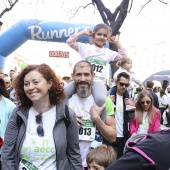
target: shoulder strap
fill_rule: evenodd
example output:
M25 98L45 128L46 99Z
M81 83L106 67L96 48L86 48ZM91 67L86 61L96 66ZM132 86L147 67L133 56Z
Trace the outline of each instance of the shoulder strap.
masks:
M70 121L69 114L69 110L67 106L65 104L65 111L66 119L64 119L64 121L66 128L68 128L70 124L69 119ZM20 128L23 122L22 118L18 115L17 116L17 125L20 130Z
M65 105L65 111L66 119L65 117L64 121L66 128L68 128L70 124L69 119L70 121L69 115L69 111L68 106Z

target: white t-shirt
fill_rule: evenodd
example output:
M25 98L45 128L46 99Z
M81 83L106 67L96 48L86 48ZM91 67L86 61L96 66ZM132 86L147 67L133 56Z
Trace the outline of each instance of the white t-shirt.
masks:
M123 129L124 117L123 113L124 114L123 100L123 96L121 96L118 94L116 94L116 104L115 117L116 127L117 133L117 137L121 137L125 136L123 134Z
M82 58L82 60L86 60L90 62L92 64L94 71L96 75L96 79L99 79L106 83L106 79L108 72L107 74L108 69L108 65L110 61L114 61L114 60L118 53L107 48L103 47L104 48L99 48L92 44L93 45L89 44L79 43L78 44L79 51L78 51Z
M91 116L89 112L91 107L94 103L94 99L92 95L91 95L87 98L80 98L77 94L73 94L71 98L69 98L69 107L73 110L74 110L75 113L77 117L81 117L84 120L91 120ZM91 141L80 140L79 142L81 157L82 155L82 163L84 167L87 167L86 158L86 157L90 150L90 147ZM80 136L79 137L80 139Z
M170 104L170 93L167 93L168 104Z
M53 136L53 128L55 124L56 116L56 106L55 106L43 114L42 115L42 120L44 132L44 136L43 137L39 137L36 130L38 126L38 125L35 120L36 120L35 116L39 114L37 111L35 111L33 107L30 108L28 116L26 134L21 151L21 155L20 156L23 161L22 163L20 161L20 166L21 170L22 170L21 166L23 163L28 166L36 168L34 170L56 170L56 153L54 141ZM31 169L27 168L29 170L33 170Z
M159 106L161 108L166 108L166 106L168 103L168 99L166 95L163 95L161 98L160 94L161 93L158 94Z
M143 117L142 124L139 125L138 132L136 133L141 134L147 134L147 132L149 128L149 123L148 119L147 112L143 112Z

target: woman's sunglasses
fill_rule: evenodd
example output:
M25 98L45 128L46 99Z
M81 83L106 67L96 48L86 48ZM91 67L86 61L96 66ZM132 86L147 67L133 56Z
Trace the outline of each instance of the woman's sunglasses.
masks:
M144 105L146 102L147 105L151 103L151 101L143 101L139 103L142 105Z
M122 86L128 87L129 86L129 82L128 84L120 82L119 81L119 85Z
M42 121L42 115L41 114L37 114L39 115L35 116L36 118L36 122L39 126L37 128L37 133L39 137L43 137L44 135L44 131Z

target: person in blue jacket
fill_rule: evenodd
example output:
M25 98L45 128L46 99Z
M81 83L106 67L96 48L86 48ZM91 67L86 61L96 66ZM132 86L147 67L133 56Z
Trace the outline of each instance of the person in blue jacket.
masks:
M7 90L6 89L5 81L1 78L0 79L0 134L1 144L0 148L2 146L5 132L8 121L11 114L14 108L16 107L14 103L10 100L9 99L9 94ZM0 156L1 154L1 148L0 150Z

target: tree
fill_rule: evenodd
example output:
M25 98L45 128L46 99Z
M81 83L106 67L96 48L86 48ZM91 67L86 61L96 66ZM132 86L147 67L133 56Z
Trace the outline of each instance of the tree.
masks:
M131 11L133 4L133 0L122 0L120 4L117 7L113 13L105 6L102 0L92 0L92 3L88 4L82 8L86 8L90 5L96 6L99 12L104 23L108 25L112 28L113 32L112 31L112 36L114 36L119 33L119 29L120 29L127 16L127 13ZM118 68L116 66L116 62L111 62L112 72L113 74ZM141 6L141 10L139 12L140 14L141 12L145 6L149 4L152 0L149 0ZM109 48L115 51L117 51L117 47L113 44L109 44ZM161 3L166 4L168 4L163 0L159 0ZM77 13L80 8L79 6L76 11Z
M3 15L7 12L11 10L12 10L12 9L16 4L18 1L19 0L15 0L14 2L11 0L6 0L9 4L9 8L7 7L5 7L5 10L4 8L0 14L0 18L2 18Z
M129 4L129 0L123 0L120 4L115 10L113 13L107 8L105 6L101 0L92 0L93 5L96 5L102 18L103 22L111 27L113 31L112 34L112 36L116 36L114 35L118 34L119 30L121 27L127 15L128 11ZM116 61L112 61L114 62L110 62L112 69L112 75L118 68L116 66ZM110 43L109 46L109 48L115 51L117 51L117 47L114 44ZM132 4L133 0L132 2L131 0L131 6Z
M133 4L133 0L121 0L121 2L117 7L113 13L105 6L102 0L91 0L91 3L88 4L84 6L81 6L77 7L76 11L73 16L78 12L80 8L86 8L90 5L93 5L95 9L96 6L98 10L104 23L108 25L112 28L113 32L112 31L112 36L115 36L118 32L126 18L128 13L131 11ZM0 12L0 18L7 12L11 10L15 6L18 1L19 0L2 0L8 3L10 7L5 7L5 9ZM151 3L152 0L147 0L147 2L142 5L140 10L139 13L143 10L144 7L150 3ZM111 62L112 70L113 74L115 72L117 68L116 69L115 63L117 62ZM117 51L117 49L115 45L113 44L109 44L109 48L113 50ZM164 4L168 4L163 0L157 0L160 2ZM111 2L111 5L114 5L113 2Z

